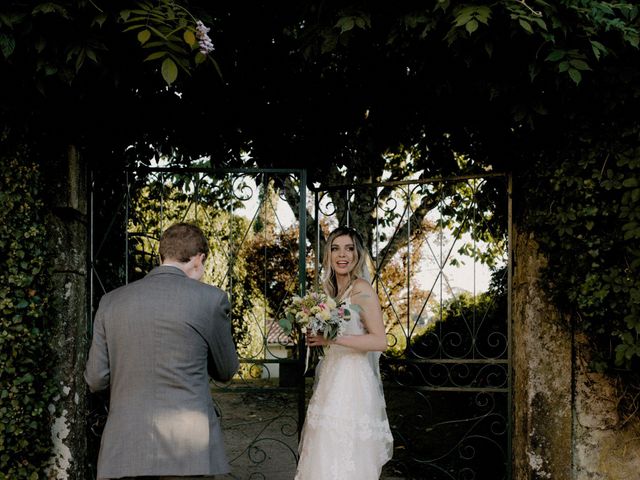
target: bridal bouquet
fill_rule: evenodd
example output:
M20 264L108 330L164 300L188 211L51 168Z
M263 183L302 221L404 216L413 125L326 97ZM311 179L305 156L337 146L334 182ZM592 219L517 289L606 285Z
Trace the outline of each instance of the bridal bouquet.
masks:
M286 334L291 334L294 325L300 327L302 332L317 335L322 335L329 340L333 340L343 332L345 327L345 322L351 319L351 311L342 304L338 305L335 300L323 293L311 292L302 297L294 296L288 300L284 309L285 317L278 322ZM322 353L322 347L307 349L307 356L305 372L308 368L310 355L312 358L312 366ZM355 309L356 305L351 305L350 309Z

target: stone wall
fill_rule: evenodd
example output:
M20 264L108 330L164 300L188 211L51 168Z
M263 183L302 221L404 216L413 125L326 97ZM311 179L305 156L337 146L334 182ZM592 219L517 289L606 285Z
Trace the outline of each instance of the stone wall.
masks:
M85 479L86 431L86 387L83 377L87 346L87 249L88 242L87 221L87 191L85 166L72 145L67 152L49 166L55 172L47 176L49 190L46 194L49 202L49 214L46 220L51 245L55 254L54 262L51 268L55 292L56 327L52 346L58 354L57 372L62 394L54 408L56 417L52 430L54 449L51 469L48 473L52 479Z
M513 367L514 377L513 480L616 480L640 478L640 421L638 417L622 425L617 413L618 392L611 378L589 372L589 351L586 339L573 331L569 321L563 318L551 305L539 283L540 269L544 267L545 261L531 235L516 231L514 241L513 308Z
M640 479L640 416L637 411L634 419L620 419L617 407L620 392L611 377L593 372L588 369L590 355L587 340L583 335L576 335L574 342L575 399L574 426L574 470L576 479L587 480Z

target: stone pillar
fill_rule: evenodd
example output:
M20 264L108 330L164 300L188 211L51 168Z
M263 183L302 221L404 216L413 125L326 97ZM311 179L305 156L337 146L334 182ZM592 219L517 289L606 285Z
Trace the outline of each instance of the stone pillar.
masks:
M575 349L574 368L576 375L575 387L574 464L575 478L579 480L611 480L640 478L640 419L637 414L627 419L621 419L618 412L619 391L612 377L590 371L588 367L590 360L590 351L587 338L579 333L574 340Z
M49 477L59 479L85 479L86 433L86 387L83 376L87 345L87 262L88 240L86 168L75 147L69 146L67 152L57 161L49 162L46 181L49 190L46 194L49 201L49 213L46 219L50 242L55 255L51 268L55 300L56 324L52 348L57 353L58 363L56 370L61 389L61 396L50 409L55 412L55 420L52 430L54 449Z
M513 383L514 424L513 431L513 480L570 480L572 476L572 347L571 331L544 293L539 282L540 270L546 264L543 256L539 253L537 243L528 233L514 231L514 258L512 327L513 349L512 360L514 378Z

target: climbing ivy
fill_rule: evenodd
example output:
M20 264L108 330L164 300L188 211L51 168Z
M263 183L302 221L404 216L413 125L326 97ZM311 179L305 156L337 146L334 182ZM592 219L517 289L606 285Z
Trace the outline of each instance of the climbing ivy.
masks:
M640 148L621 145L608 145L595 148L591 143L582 150L578 149L558 162L541 161L536 164L537 180L522 185L527 191L529 224L548 259L543 282L556 304L566 311L574 314L577 327L588 333L593 340L597 352L591 366L602 372L610 366L636 372L640 364Z
M49 285L45 267L48 260L45 225L42 216L42 203L38 168L27 159L26 151L0 158L0 249L3 253L0 261L0 479L31 479L45 478L46 467L51 455L51 415L48 409L56 392L50 368L48 339L50 335Z

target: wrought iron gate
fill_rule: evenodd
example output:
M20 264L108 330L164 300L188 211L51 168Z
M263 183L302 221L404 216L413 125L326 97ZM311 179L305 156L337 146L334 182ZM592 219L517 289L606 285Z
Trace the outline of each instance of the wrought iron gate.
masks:
M206 280L230 293L235 336L243 360L239 377L226 385L213 385L214 397L221 405L234 478L292 479L297 459L297 441L312 380L302 378L302 347L281 332L277 323L286 297L318 283L324 238L331 228L345 224L357 227L367 238L371 253L373 279L384 310L390 347L381 360L388 411L395 441L394 459L384 468L383 478L510 480L511 378L510 339L510 177L494 174L481 176L337 186L308 192L304 170L230 170L153 168L127 172L106 181L103 174L92 180L91 215L91 305L106 291L141 277L156 263L158 234L174 221L196 221L210 238L211 249ZM105 398L93 397L89 425L94 439L98 437L107 408ZM242 406L245 418L235 414Z
M304 170L232 170L147 168L105 181L104 173L92 179L91 208L91 312L102 294L123 284L139 279L157 264L158 240L161 232L174 222L189 221L198 224L208 237L211 250L207 260L204 280L227 291L231 301L234 336L241 359L240 373L228 384L212 384L213 396L221 411L233 478L292 478L297 459L298 434L304 413L304 384L299 346L283 333L277 322L285 299L294 294L304 293L306 282L306 175ZM109 408L105 396L93 396L89 423L93 458L97 456L98 441Z
M315 225L323 225L325 232L338 225L355 226L364 236L370 246L374 284L382 304L390 347L381 359L388 413L395 441L394 459L384 468L386 478L507 480L511 478L511 405L510 260L509 245L511 218L510 177L500 174L338 186L315 192ZM317 228L315 251L321 251L323 236Z

